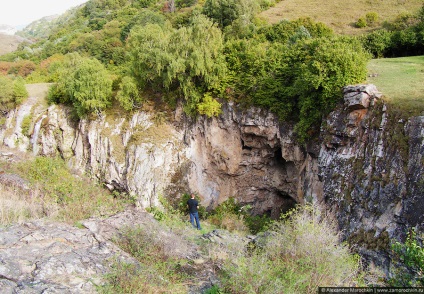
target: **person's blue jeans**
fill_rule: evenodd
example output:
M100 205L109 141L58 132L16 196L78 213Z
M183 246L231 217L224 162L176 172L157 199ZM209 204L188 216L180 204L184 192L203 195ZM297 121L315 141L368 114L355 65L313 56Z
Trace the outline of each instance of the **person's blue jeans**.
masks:
M198 212L193 212L195 213L189 213L190 217L190 221L193 226L194 227L198 229L199 231L201 228L199 218ZM196 221L196 225L195 223Z

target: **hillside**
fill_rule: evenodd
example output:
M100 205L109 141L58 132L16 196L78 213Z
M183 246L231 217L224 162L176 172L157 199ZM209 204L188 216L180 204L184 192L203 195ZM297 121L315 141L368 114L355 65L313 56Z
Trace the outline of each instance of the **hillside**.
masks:
M0 33L0 55L6 54L14 51L17 49L19 44L25 40L24 38L14 35L8 35Z
M294 20L300 17L310 17L315 21L324 23L333 29L336 33L345 34L361 34L381 26L385 22L393 21L399 14L412 13L417 11L424 3L420 0L380 0L376 1L362 0L347 1L341 0L300 0L282 0L273 7L261 13L260 16L271 23L276 23L284 19L290 20ZM367 29L359 29L354 27L354 24L360 17L364 17L367 12L376 12L379 17L378 22L375 27L371 27Z

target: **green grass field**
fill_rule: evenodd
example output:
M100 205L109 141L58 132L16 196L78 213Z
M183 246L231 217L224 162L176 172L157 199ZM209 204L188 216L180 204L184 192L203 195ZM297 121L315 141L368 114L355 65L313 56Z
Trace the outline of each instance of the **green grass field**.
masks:
M412 115L424 115L424 56L414 56L410 57L380 59L375 59L369 62L368 67L369 76L366 83L371 83L376 85L378 89L382 92L388 102L401 107L403 109L408 111Z

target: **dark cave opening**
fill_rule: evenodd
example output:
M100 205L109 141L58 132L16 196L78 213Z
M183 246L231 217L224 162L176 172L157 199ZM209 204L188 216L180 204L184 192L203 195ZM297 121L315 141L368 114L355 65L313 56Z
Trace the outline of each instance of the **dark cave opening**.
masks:
M279 206L278 211L276 211L276 215L277 213L279 219L280 215L286 213L290 210L294 208L297 204L297 202L290 196L286 193L280 191L278 193L280 205Z
M246 146L244 141L245 140L241 139L242 150L252 150L252 147Z
M274 157L275 163L279 166L280 166L284 167L287 162L282 156L282 151L281 146L274 151Z

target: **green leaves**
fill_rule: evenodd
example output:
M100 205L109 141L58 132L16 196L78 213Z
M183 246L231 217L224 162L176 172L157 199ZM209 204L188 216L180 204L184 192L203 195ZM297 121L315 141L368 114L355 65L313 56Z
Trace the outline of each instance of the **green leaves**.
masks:
M133 76L137 79L141 87L149 86L155 90L159 87L171 92L178 90L186 102L185 109L187 113L194 114L205 91L212 90L219 86L220 79L225 72L225 61L222 53L223 43L221 31L208 19L203 14L193 18L192 25L175 30L168 24L161 26L157 24L149 24L143 27L137 27L132 30L129 40L130 55Z
M0 112L5 113L19 105L24 99L28 97L28 93L25 87L25 83L23 78L19 77L13 80L5 76L0 75Z
M67 86L67 90L70 96L79 116L81 117L87 113L98 112L106 108L110 104L112 91L112 81L107 71L101 63L94 59L85 59L76 67L73 73L73 78Z
M413 229L408 234L405 243L396 242L392 245L392 249L394 253L394 259L396 267L394 267L393 272L393 276L390 282L392 286L411 286L415 287L424 285L424 277L423 273L424 269L424 248L418 243L416 233ZM409 269L405 270L399 267L399 261Z
M206 93L203 98L202 102L197 105L197 110L200 114L205 115L207 115L210 119L210 117L217 116L222 112L220 103L212 97L210 93Z
M58 82L49 90L49 102L72 104L75 109L77 114L80 118L87 114L95 112L100 112L110 105L112 96L112 80L106 68L96 59L84 58L76 54L68 54L62 65L57 67L58 77Z
M142 100L142 99L139 93L136 83L133 78L129 77L124 77L121 82L116 97L116 99L125 110L129 111L137 107L141 104Z

